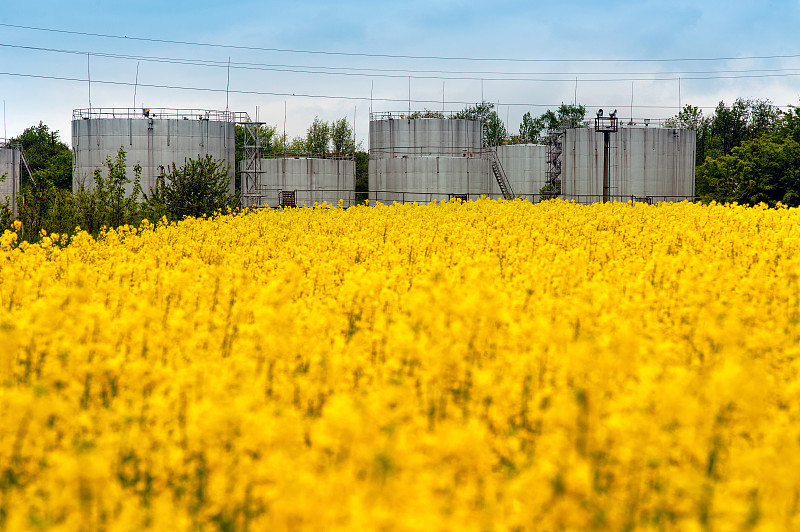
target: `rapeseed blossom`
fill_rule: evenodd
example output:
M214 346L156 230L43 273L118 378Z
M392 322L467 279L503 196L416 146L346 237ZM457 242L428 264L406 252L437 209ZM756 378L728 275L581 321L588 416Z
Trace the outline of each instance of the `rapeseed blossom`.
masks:
M583 206L561 202L483 201L250 212L108 230L100 236L43 234L39 243L19 242L13 230L0 238L0 530L528 530L800 530L800 210L713 205L612 203Z

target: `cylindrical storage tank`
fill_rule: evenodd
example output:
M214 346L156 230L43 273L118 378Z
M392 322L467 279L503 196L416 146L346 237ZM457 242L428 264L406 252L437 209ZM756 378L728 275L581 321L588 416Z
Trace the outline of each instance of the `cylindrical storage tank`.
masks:
M609 135L609 198L613 201L645 201L649 202L695 200L695 162L696 136L694 130L640 127L624 127ZM561 198L585 204L603 200L604 134L589 128L567 129L564 137L562 159Z
M232 195L235 191L235 124L232 112L222 111L158 109L136 110L130 109L93 109L74 110L72 124L73 170L73 191L77 192L82 186L90 190L94 185L94 170L100 168L107 177L105 162L108 156L115 160L120 147L126 152L126 175L132 182L134 178L134 166L138 164L142 166L141 179L142 190L147 194L155 187L163 166L166 171L173 163L179 168L185 164L186 159L196 159L210 155L215 159L222 160L228 165L230 178L229 191ZM125 189L129 194L134 187L131 182Z
M440 201L458 197L465 199L476 199L483 195L489 195L491 189L487 166L487 159L480 156L466 157L417 157L408 156L402 157L369 159L369 195L370 203L380 202L385 204Z
M408 155L421 156L429 155L438 156L463 156L482 150L482 122L475 120L444 118L400 118L404 114L396 113L381 113L371 115L369 134L370 159Z
M345 208L355 204L355 161L351 158L341 157L322 158L302 157L280 157L265 159L256 162L256 167L261 169L256 175L257 182L242 191L243 203L247 206L268 206L274 208L281 205L281 194L285 192L293 193L295 204L299 206L311 206L325 202L332 205L337 205L341 199Z
M448 118L406 118L405 113L381 113L371 115L370 125L369 196L371 203L379 202L387 204L449 200L454 196L469 199L491 194L487 153L482 146L482 125L480 121Z
M8 208L14 218L17 213L16 199L20 184L20 151L7 142L3 141L0 144L0 208L5 208L4 203L8 201Z
M532 144L514 144L510 145L500 145L497 149L497 156L504 170L515 196L525 200L535 202L539 200L541 188L545 186L548 166L547 161L548 148L544 145ZM492 186L491 197L503 197L496 179L489 179Z

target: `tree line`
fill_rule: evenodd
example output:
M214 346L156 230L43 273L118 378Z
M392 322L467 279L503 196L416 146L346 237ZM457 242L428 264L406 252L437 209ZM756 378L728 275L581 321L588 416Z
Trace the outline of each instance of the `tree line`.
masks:
M695 130L697 137L696 166L696 195L704 202L712 201L753 205L760 203L775 206L778 202L791 207L800 206L800 109L791 105L785 112L768 100L738 98L729 107L721 101L712 113L705 115L696 107L688 105L664 124L668 127L677 127Z

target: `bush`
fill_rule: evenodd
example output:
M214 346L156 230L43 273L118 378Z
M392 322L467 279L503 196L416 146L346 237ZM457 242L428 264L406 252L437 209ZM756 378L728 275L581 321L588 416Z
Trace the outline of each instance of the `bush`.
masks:
M147 201L146 209L148 217L155 220L165 216L170 220L179 220L188 216L197 217L210 215L225 208L238 206L238 195L229 193L231 179L229 167L222 161L207 155L203 158L186 159L184 165L179 168L173 163L167 171L164 183L159 184Z

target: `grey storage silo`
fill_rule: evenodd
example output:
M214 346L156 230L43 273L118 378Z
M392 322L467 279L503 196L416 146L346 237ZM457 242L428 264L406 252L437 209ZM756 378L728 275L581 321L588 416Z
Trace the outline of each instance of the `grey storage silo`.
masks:
M696 136L693 130L647 127L622 127L616 132L610 134L609 165L610 200L615 201L639 200L651 202L693 200L695 192L695 162ZM561 198L585 204L602 201L603 189L604 141L602 133L598 133L592 128L576 128L566 130L563 143L561 186Z
M546 184L547 170L547 159L548 149L546 145L532 144L511 144L497 146L497 155L515 195L522 199L535 202L539 200L541 188ZM490 177L490 182L492 186L490 196L494 198L502 197L497 181Z
M229 193L235 192L234 170L235 164L235 114L227 111L164 109L75 109L72 122L73 172L73 192L83 187L94 187L94 169L101 168L106 176L104 164L107 157L115 158L120 147L126 151L126 175L133 181L134 167L137 163L142 166L141 187L146 194L156 186L158 176L173 163L178 167L182 166L186 159L197 159L209 155L216 159L224 161L229 167L230 182ZM131 192L133 186L128 184L127 193Z
M410 118L404 113L378 113L371 115L369 137L369 198L372 203L379 202L383 203L430 202L434 200L447 200L456 195L473 199L483 195L489 195L493 189L489 178L488 161L482 140L482 125L480 121L449 118Z
M4 208L5 202L8 201L8 208L12 215L16 217L16 198L19 190L20 182L20 151L9 142L3 141L0 144L0 208Z
M351 156L312 157L308 156L281 156L270 158L262 158L254 162L252 171L246 172L247 161L243 161L241 166L243 178L242 201L244 206L268 206L272 208L292 203L298 206L312 206L326 202L332 205L338 205L340 199L344 207L355 205L355 162Z

